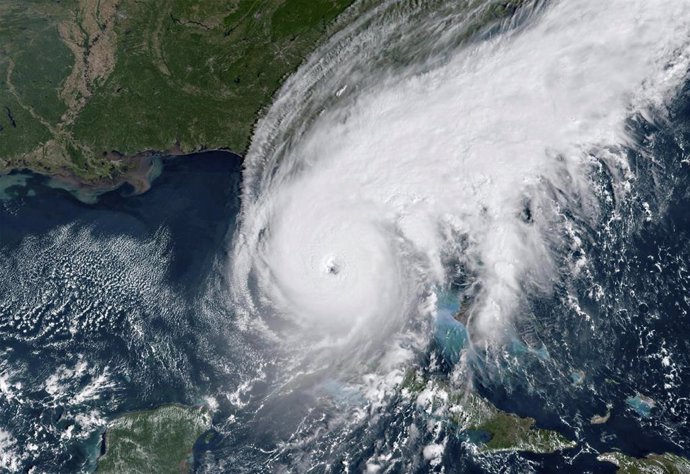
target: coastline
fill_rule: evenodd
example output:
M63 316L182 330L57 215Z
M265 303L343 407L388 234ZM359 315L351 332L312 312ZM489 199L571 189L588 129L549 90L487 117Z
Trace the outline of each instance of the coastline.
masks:
M125 155L115 151L108 152L107 158L113 161L125 161L128 165L128 170L110 179L86 180L69 170L61 170L56 173L47 173L43 170L38 170L27 167L15 167L0 169L0 179L6 176L23 173L29 173L45 177L49 180L50 186L66 190L84 203L95 203L101 195L118 189L127 184L131 187L130 195L140 195L151 189L153 181L159 176L166 161L177 158L212 153L220 153L227 154L229 158L244 160L243 156L225 147L217 148L203 148L195 151L187 152L177 146L165 151L148 150L132 155Z

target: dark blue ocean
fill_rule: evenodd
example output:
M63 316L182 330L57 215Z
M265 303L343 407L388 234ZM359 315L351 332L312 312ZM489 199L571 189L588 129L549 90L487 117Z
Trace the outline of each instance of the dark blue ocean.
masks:
M0 286L0 377L6 384L0 392L0 425L18 454L21 471L36 465L40 472L63 472L94 468L100 442L101 423L119 413L175 402L195 404L204 402L198 397L212 377L204 370L208 355L221 331L211 332L195 315L194 307L216 260L223 257L227 237L232 235L239 206L241 158L230 153L212 152L164 160L162 173L147 193L134 196L128 186L99 196L96 204L81 203L68 191L51 187L47 178L22 172L0 178L3 189L0 201L0 264L3 282Z

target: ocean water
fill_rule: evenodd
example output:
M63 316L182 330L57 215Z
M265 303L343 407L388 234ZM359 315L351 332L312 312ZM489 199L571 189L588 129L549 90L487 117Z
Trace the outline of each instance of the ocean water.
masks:
M196 304L217 258L226 252L226 241L232 233L239 206L241 159L229 153L213 152L166 159L163 172L151 190L142 195L132 195L127 186L100 196L95 204L85 204L64 190L51 187L47 178L20 172L0 178L0 271L2 275L0 313L0 387L0 423L4 468L11 470L37 466L41 472L93 469L105 421L121 412L157 406L165 402L204 403L200 394L189 386L203 387L210 382L204 371L204 354L214 349L213 333L198 320Z

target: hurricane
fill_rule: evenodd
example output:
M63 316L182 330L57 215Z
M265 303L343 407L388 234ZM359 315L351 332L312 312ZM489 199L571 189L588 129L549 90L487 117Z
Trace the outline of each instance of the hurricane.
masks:
M301 350L358 364L391 364L393 355L400 358L424 338L419 329L434 318L440 295L449 291L463 302L472 347L485 348L502 344L521 319L529 324L525 300L552 292L552 283L564 272L562 254L577 244L572 229L599 224L601 203L623 201L635 183L627 157L636 144L630 130L630 120L663 120L667 101L683 81L688 67L690 3L681 1L585 1L525 3L516 14L482 30L490 5L473 2L385 2L375 7L354 6L366 11L319 49L283 87L258 125L245 163L242 220L232 257L234 299L249 324L259 325ZM604 169L609 185L603 192L600 171Z
M597 280L587 245L608 238L626 241L637 226L607 234L639 201L639 163L655 163L642 130L669 122L669 106L686 79L690 56L690 2L680 1L580 1L526 2L492 22L494 4L482 2L384 2L373 7L364 1L351 7L351 18L290 77L256 127L243 174L242 209L230 259L230 297L242 326L265 336L281 355L274 397L280 407L303 389L320 408L297 408L291 436L273 456L279 465L295 467L294 456L306 463L345 458L365 439L379 440L387 422L407 426L395 441L376 441L364 466L373 472L397 466L388 456L424 439L424 457L437 467L447 455L448 426L432 417L452 417L463 410L429 385L411 404L426 413L424 422L402 422L390 412L407 413L396 400L413 370L428 373L447 363L445 379L464 392L479 386L511 386L504 367L513 366L525 346L549 376L585 373L572 364L573 353L599 339L603 323L581 306L572 281L584 280L593 307L605 305L604 286ZM461 349L439 347L439 327L445 327L449 311L467 339ZM556 363L542 341L557 331L570 336L572 324L583 324L579 343L560 335L565 354ZM560 300L562 316L537 316L539 306ZM534 388L539 376L525 368L524 383ZM409 452L397 467L420 468ZM456 354L436 360L428 351ZM327 429L318 423L319 416L329 420ZM338 408L323 408L324 397ZM506 459L482 469L498 469ZM576 432L587 429L567 422Z
M619 264L627 257L625 243L664 206L664 166L655 155L659 129L673 129L671 107L686 80L690 58L690 1L527 1L500 7L490 2L355 2L330 38L285 83L255 128L243 171L242 206L227 268L230 301L239 329L264 339L274 356L257 377L273 388L260 405L282 425L269 458L283 468L349 460L364 438L375 444L355 465L367 469L420 469L412 447L422 443L424 459L439 467L455 434L442 419L471 428L472 394L462 404L451 394L490 387L518 401L518 393L550 393L544 407L560 412L563 382L581 386L585 370L602 373L615 366L612 325L642 303L628 301L627 273ZM587 430L579 415L556 422L579 434ZM602 393L592 384L590 410L602 410ZM507 462L503 457L484 466L490 472ZM432 382L429 374L441 371L440 382ZM683 392L676 384L668 400ZM273 364L273 377L262 371ZM532 470L528 461L517 469Z

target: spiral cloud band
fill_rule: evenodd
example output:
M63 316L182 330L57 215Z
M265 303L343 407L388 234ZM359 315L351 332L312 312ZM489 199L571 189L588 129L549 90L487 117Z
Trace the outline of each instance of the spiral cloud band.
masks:
M634 145L626 132L626 120L635 115L645 118L650 110L663 114L664 101L678 86L688 70L690 2L683 0L579 0L550 2L524 8L500 26L482 29L486 11L470 2L387 2L357 17L314 54L279 92L272 107L258 124L246 164L243 211L232 261L233 295L247 318L285 336L324 348L354 342L376 347L409 325L460 270L477 284L469 310L475 341L494 338L517 316L524 293L548 291L557 269L555 257L567 219L560 212L565 206L590 222L596 221L597 203L589 171L596 162L609 167L616 195L623 196L630 177L625 151Z

